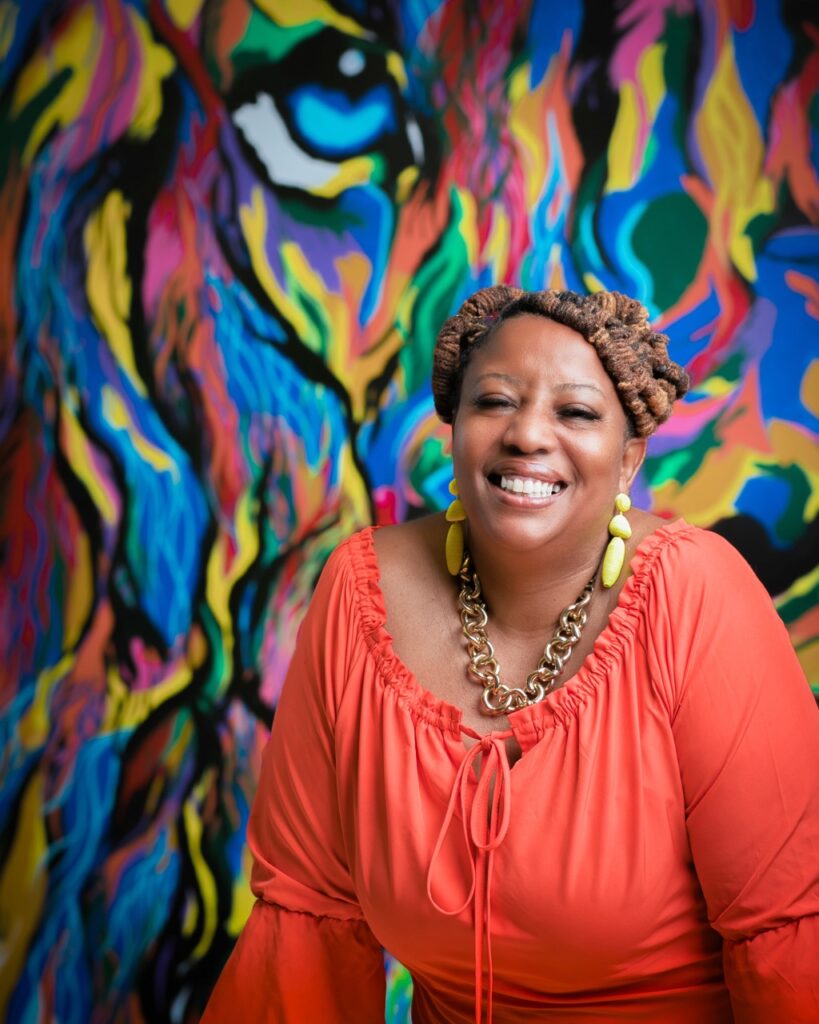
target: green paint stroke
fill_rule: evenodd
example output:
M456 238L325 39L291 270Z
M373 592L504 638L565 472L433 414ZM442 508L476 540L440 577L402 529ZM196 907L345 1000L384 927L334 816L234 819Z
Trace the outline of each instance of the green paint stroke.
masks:
M690 197L682 193L670 193L656 199L647 207L635 226L631 241L635 256L647 267L651 267L654 287L653 302L661 310L669 309L679 300L696 275L707 239L708 227L705 217Z
M786 508L774 525L774 533L777 540L786 546L793 546L805 532L805 524L806 511L812 496L811 482L799 465L792 463L787 465L773 464L757 465L765 471L765 475L781 480L787 486L788 499Z
M644 464L643 473L649 487L653 490L670 481L683 485L693 477L702 464L708 451L720 447L722 442L716 435L716 423L709 423L695 440L684 448L661 456L647 457Z
M432 355L438 332L444 320L452 313L469 271L466 244L460 229L464 211L457 193L452 194L452 215L446 230L434 250L423 263L408 290L407 301L400 310L398 328L406 339L412 338L412 343L403 345L399 357L399 363L405 378L407 393L412 394L426 386L431 373Z
M249 69L268 66L284 59L291 51L305 40L326 28L326 23L317 20L308 22L298 26L284 27L276 24L254 7L248 20L245 34L230 53L234 70L239 73ZM220 81L220 70L215 62L209 62L209 71L216 81Z

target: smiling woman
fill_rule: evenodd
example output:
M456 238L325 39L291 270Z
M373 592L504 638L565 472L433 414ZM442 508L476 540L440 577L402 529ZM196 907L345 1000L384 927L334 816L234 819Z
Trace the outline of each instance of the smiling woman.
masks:
M611 382L593 348L573 328L526 312L495 325L490 340L472 355L462 379L460 400L453 423L453 462L462 500L469 512L470 544L496 546L508 564L509 552L519 552L528 559L542 553L554 567L556 554L547 543L557 535L570 562L596 563L615 494L628 491L645 453L645 440L628 436L627 419Z
M819 867L819 716L787 636L766 593L739 555L717 535L632 508L627 494L645 455L647 440L688 384L639 304L619 294L533 293L501 287L477 292L439 332L433 379L436 409L452 425L453 501L446 514L355 535L335 550L319 582L279 704L249 830L256 907L212 998L204 1021L329 1022L383 1020L382 945L396 955L413 974L413 1022L660 1021L667 1024L819 1020Z

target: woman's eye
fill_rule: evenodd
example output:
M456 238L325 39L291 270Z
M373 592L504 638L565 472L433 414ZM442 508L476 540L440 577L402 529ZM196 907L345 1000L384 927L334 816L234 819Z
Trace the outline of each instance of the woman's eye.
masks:
M512 400L504 396L496 395L489 395L485 396L479 396L474 400L474 404L479 408L485 409L498 408L506 408L514 406Z
M569 406L560 410L560 415L565 418L572 419L579 419L593 421L601 419L599 414L593 410L585 407L575 406Z

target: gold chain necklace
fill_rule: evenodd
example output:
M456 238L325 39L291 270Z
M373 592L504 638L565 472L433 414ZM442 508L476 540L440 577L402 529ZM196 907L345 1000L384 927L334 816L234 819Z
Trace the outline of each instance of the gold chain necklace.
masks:
M490 715L501 715L541 701L556 688L557 681L580 638L588 617L587 611L596 579L596 571L575 602L566 607L560 615L555 633L547 644L535 670L528 675L525 687L510 687L501 683L499 665L486 632L488 617L477 572L472 568L469 553L465 551L459 576L462 582L458 600L460 617L469 655L468 674L483 687L482 709Z

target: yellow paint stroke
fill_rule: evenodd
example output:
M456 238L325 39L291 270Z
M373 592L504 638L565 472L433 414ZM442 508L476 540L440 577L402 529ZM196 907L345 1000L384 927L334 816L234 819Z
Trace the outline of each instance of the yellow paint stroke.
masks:
M673 480L667 481L653 491L653 504L655 508L672 508L694 525L709 526L717 520L735 515L734 501L748 478L758 473L758 453L738 445L730 448L719 447L706 452L701 465L691 479L683 484Z
M201 896L202 920L201 935L192 954L194 959L200 959L210 947L216 929L218 904L216 884L212 873L202 853L201 845L202 831L201 808L209 788L213 784L215 773L212 769L205 773L192 794L185 802L183 808L183 816L186 828L188 848L198 884L198 890Z
M819 509L819 449L807 432L785 421L773 419L767 428L771 451L764 452L741 445L723 446L708 451L694 476L684 484L669 480L653 491L654 508L672 508L691 522L698 525L709 526L717 520L735 515L734 502L748 478L757 476L768 466L781 466L798 465L810 482L811 494L803 511L804 522L811 522Z
M86 532L80 531L74 541L72 555L73 563L70 568L64 606L64 635L63 644L68 649L73 650L79 641L84 627L91 613L94 596L94 577L90 542Z
M801 665L809 684L814 691L819 691L819 639L815 639L801 644L796 648L796 652Z
M101 42L94 5L86 4L75 10L61 28L59 35L49 38L26 65L20 75L12 99L11 109L12 117L16 118L26 106L36 100L65 70L70 73L60 90L40 114L33 126L21 158L24 167L29 164L45 139L57 125L64 127L77 121L86 103L97 64Z
M717 398L732 394L737 390L738 386L737 381L731 381L721 376L717 373L716 373L699 383L697 389L699 393L713 398Z
M142 723L158 708L189 685L196 665L184 661L174 667L161 682L147 689L132 691L124 681L117 668L112 665L108 667L106 702L102 731L109 732L134 728Z
M403 205L408 199L419 178L420 174L419 168L414 165L407 165L398 175L395 188L396 202Z
M777 607L781 607L789 601L794 599L803 597L813 592L819 585L819 566L813 568L810 572L796 580L784 594L778 595L775 602Z
M97 324L107 341L120 366L138 393L143 396L146 391L135 364L132 339L128 322L133 287L128 277L126 242L126 223L132 209L119 190L114 190L107 195L98 209L90 217L85 227L84 242L87 257L86 288L91 309Z
M805 373L802 380L800 394L801 401L805 408L815 416L819 417L819 359L813 359Z
M302 309L279 284L270 265L265 246L267 235L267 216L262 187L257 185L252 188L250 205L241 205L239 211L239 218L256 278L274 305L291 325L300 338L304 338L310 330L309 322Z
M390 332L373 345L368 331L358 332L356 312L360 309L362 298L371 274L371 265L360 253L350 253L335 260L335 267L343 284L341 293L330 290L308 261L299 244L287 242L281 246L281 256L285 274L285 286L290 297L296 297L302 309L311 308L320 321L311 320L309 333L300 337L308 348L322 356L329 370L347 388L354 418L360 422L365 415L367 390L371 381L381 374L390 359L401 346L401 339L397 332Z
M728 256L747 281L756 280L756 270L751 239L744 233L752 218L774 209L774 190L771 180L762 174L765 151L762 135L753 110L744 91L735 63L733 44L730 36L726 35L715 72L695 119L695 133L715 196L711 217L711 236L723 254Z
M226 682L232 675L232 656L234 644L234 633L230 612L230 599L235 582L245 573L258 553L259 540L256 522L258 514L258 499L252 497L248 492L244 492L236 504L232 539L222 532L217 536L209 555L206 570L206 597L208 606L221 630L225 660L222 681Z
M278 279L271 266L265 245L269 229L263 191L257 186L251 192L250 204L240 208L240 221L255 275L273 304L291 325L303 346L324 358L331 373L349 388L354 417L363 417L368 383L399 346L400 337L394 343L369 352L366 348L353 350L353 326L372 268L361 254L351 253L336 261L336 269L345 286L342 294L331 290L307 259L298 243L288 240L280 242L279 252L282 268L282 282Z
M457 187L452 189L453 207L457 215L457 232L460 236L466 249L466 266L475 266L478 253L477 207L475 198L471 192Z
M226 929L229 936L238 937L249 917L256 899L251 890L246 877L241 876L234 879L232 890L232 898L231 911L226 924Z
M166 0L165 6L170 17L175 24L184 31L187 31L194 23L198 17L204 5L204 0Z
M349 314L342 308L337 311L342 315L338 319L332 315L326 304L341 297L329 291L318 273L307 259L299 244L293 241L282 241L280 248L280 255L288 295L296 296L302 311L305 306L305 297L313 310L313 319L304 313L305 331L299 335L301 342L314 353L333 358L328 342L332 334L332 348L345 352L349 350ZM341 360L342 365L348 361L343 354ZM319 317L318 324L314 318Z
M131 416L120 394L109 385L104 385L101 390L103 416L115 429L126 431L134 449L145 462L158 472L169 472L178 483L178 469L173 459L163 450L142 436Z
M27 783L20 802L18 819L11 834L11 843L0 876L0 963L4 967L0 972L0 1020L8 1019L6 1013L10 997L19 980L31 939L39 925L45 899L47 838L44 823L44 785L42 773L36 771Z
M666 44L656 43L647 48L642 54L637 64L637 74L644 99L647 116L652 123L655 118L666 93L666 83L664 75L664 65L666 50Z
M811 523L819 511L819 447L808 431L784 420L774 419L769 422L769 431L775 464L782 466L797 465L809 480L811 493L803 511L803 518L806 523Z
M93 446L74 412L79 403L79 397L75 389L71 389L67 400L60 400L60 433L61 447L75 475L79 478L92 500L103 522L110 526L114 526L119 517L119 508L103 482L96 460Z
M553 77L550 69L535 89L530 88L530 66L528 62L516 69L511 76L508 88L510 108L509 120L510 130L515 140L524 174L527 209L533 209L541 197L545 184L548 167L547 159L549 155L544 140L548 90ZM559 59L553 56L552 61Z
M642 168L646 145L650 137L651 128L666 90L664 71L665 44L654 44L645 50L637 64L637 82L625 81L621 86L618 110L608 149L608 176L605 192L628 191L634 186Z
M341 162L335 175L321 185L311 184L309 188L310 193L318 197L331 199L337 197L343 192L353 187L370 183L373 177L376 162L369 156L357 156Z
M228 935L232 937L238 937L248 918L255 902L255 897L252 892L248 880L250 876L252 865L252 857L246 843L242 851L242 866L240 872L233 879L231 910L225 926Z
M395 81L401 91L406 90L408 85L408 77L405 64L400 54L393 50L387 52L385 64L388 72Z
M626 81L621 84L617 113L608 148L608 173L605 192L626 191L634 185L636 160L635 156L639 134L639 108L636 88L632 82Z
M508 216L505 215L499 205L494 205L491 229L484 248L484 259L493 266L493 280L505 280L510 250L510 228Z
M142 57L141 67L138 74L138 92L128 134L133 137L143 139L149 138L154 132L162 111L162 82L175 71L176 63L170 51L164 46L155 41L147 23L133 7L127 7L137 36ZM189 2L186 6L193 7Z
M0 60L5 59L10 51L15 35L17 19L20 11L20 7L6 0L6 2L0 2Z
M599 278L591 272L584 272L582 276L584 284L589 292L596 292L605 290L605 286Z
M17 735L23 748L27 750L35 750L47 741L49 730L48 704L50 694L54 686L66 676L74 665L76 659L73 654L66 654L54 665L42 671L37 679L34 699L26 712L21 718L17 727Z
M313 23L317 23L336 28L342 33L359 38L372 38L372 33L366 30L353 19L340 14L338 10L325 0L299 0L298 4L290 0L256 0L256 6L277 24L285 28L297 28Z
M342 519L354 530L359 528L370 520L370 514L369 493L353 455L352 448L349 443L345 443L340 452L340 476L343 483L343 498L346 508L342 513Z

